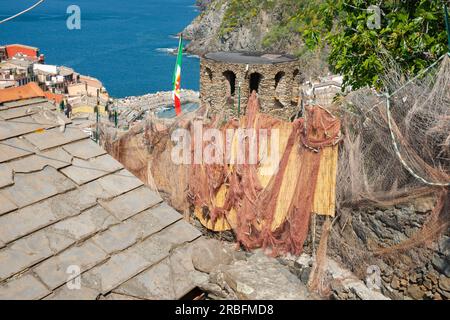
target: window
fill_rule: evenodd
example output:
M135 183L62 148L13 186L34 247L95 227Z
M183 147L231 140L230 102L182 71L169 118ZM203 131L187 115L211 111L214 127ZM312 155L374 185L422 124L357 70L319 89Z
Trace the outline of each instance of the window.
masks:
M284 77L285 75L286 74L282 71L281 71L277 73L275 77L275 87L277 90L278 86Z
M236 75L234 72L230 71L225 71L223 74L228 84L228 89L227 91L229 96L234 96L236 91Z
M211 69L207 67L205 69L205 74L207 75L209 80L212 81L213 79L213 74Z
M260 83L262 79L262 75L259 73L252 73L250 76L250 92L256 91L258 94L259 90Z

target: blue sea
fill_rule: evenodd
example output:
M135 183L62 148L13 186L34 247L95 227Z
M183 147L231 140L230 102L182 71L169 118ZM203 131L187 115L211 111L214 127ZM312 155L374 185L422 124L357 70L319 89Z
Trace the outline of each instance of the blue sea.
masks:
M45 56L47 64L63 65L74 68L79 73L95 77L102 81L109 93L115 97L138 95L160 91L172 90L172 78L176 57L168 53L168 49L175 49L179 43L176 34L184 29L198 14L194 0L46 0L33 10L15 19L0 25L0 44L20 43L38 47ZM196 56L183 55L182 88L199 90L199 60ZM0 0L0 21L33 5L39 0ZM66 21L70 15L65 12L70 5L77 5L81 11L81 30L71 30L67 28Z

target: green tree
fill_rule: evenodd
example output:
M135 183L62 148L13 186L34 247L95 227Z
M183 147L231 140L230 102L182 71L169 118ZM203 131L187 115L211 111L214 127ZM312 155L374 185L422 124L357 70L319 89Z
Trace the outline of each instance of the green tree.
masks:
M330 47L329 63L333 71L344 75L344 86L351 86L355 89L368 85L377 88L381 86L379 76L383 71L382 57L381 52L387 52L392 56L406 74L414 75L429 65L448 50L442 0L396 0L385 1L339 0L337 1L325 1L318 10L319 14L323 19L315 25L309 25L303 33L307 37L314 36L310 42L310 46L319 46L326 42ZM373 11L366 10L371 5L379 5L381 12L381 23L378 28L367 24L368 20L373 21L374 15Z

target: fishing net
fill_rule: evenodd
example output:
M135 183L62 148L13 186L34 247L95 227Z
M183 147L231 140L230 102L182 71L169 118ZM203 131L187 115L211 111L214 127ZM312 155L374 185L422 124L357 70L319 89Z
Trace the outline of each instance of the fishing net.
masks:
M349 94L342 109L342 119L345 130L345 140L340 155L338 181L338 198L341 205L367 200L391 205L398 198L404 199L448 187L450 180L450 57L446 55L418 76L412 79L404 78L396 63L385 54L385 62L387 73L381 78L390 95L381 95L371 89L362 89Z
M252 249L261 247L269 249L273 255L285 253L300 254L308 232L311 213L315 211L315 204L331 208L330 216L334 214L334 201L335 177L337 161L337 144L340 140L340 121L324 109L316 106L306 108L307 116L290 123L259 113L259 103L255 91L249 100L246 115L240 118L229 121L219 128L225 131L231 128L266 130L270 132L277 128L286 139L281 139L280 147L281 153L278 169L269 179L264 179L260 174L260 163L252 164L247 161L241 164L227 165L194 164L191 169L190 188L190 199L196 210L201 221L209 228L216 229L217 223L225 229L227 223L234 231L237 239L245 248ZM214 121L209 127L217 127L218 121ZM245 153L249 150L246 144Z

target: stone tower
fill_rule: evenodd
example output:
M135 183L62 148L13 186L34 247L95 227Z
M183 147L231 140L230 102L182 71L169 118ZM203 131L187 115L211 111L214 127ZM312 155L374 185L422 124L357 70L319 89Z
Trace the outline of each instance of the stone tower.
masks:
M210 107L210 113L215 114L223 112L228 115L237 113L239 87L241 94L241 114L245 113L245 108L250 94L253 90L257 91L261 106L261 111L285 119L290 119L298 113L299 90L301 78L299 62L293 55L278 54L245 53L239 52L216 52L207 54L201 58L200 73L200 96L202 105Z

